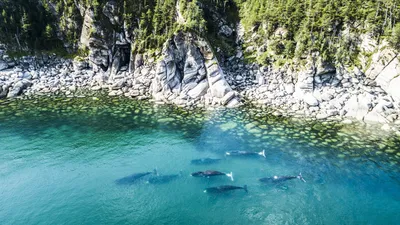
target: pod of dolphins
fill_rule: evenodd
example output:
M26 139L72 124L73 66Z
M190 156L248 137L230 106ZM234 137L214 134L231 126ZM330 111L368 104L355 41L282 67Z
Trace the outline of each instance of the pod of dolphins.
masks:
M155 184L160 184L167 183L176 179L182 176L182 172L180 170L179 174L160 175L156 169L154 169L153 172L147 172L137 173L115 180L116 184L123 185L129 185L137 183L147 178L146 183ZM223 186L212 187L204 189L204 193L222 193L241 189L248 193L247 185L242 186L225 185L221 185ZM204 171L199 171L189 174L193 177L198 177L209 178L217 176L225 176L229 177L234 182L233 174L232 172L228 173L212 170L208 170ZM304 182L306 182L300 173L296 176L280 176L266 177L259 179L260 182L265 183L270 183L275 184L294 179L299 179ZM230 151L225 153L226 156L261 156L266 158L265 151L265 150L260 152L238 151ZM221 161L221 159L205 158L195 159L191 161L191 164L196 165L208 165L215 164Z

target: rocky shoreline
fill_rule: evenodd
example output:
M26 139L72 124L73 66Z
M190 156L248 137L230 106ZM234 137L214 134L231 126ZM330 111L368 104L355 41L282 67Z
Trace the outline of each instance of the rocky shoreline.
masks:
M206 9L209 16L208 21L215 25L207 35L188 29L177 29L161 39L154 50L150 45L136 46L144 44L134 31L137 27L124 15L115 1L106 1L100 10L75 3L76 11L76 18L68 20L68 28L76 31L75 46L65 40L66 33L58 31L58 37L64 44L66 50L85 53L73 59L62 59L52 55L28 56L17 59L8 56L7 50L20 50L24 48L0 44L0 98L14 98L19 96L44 95L64 95L68 97L80 97L86 92L105 92L111 97L122 96L139 99L148 99L158 104L172 104L187 108L200 107L205 108L236 107L242 104L253 104L276 115L321 120L333 120L351 123L355 120L370 123L384 124L381 129L394 132L400 125L400 59L398 50L393 48L386 39L378 40L370 33L353 33L347 28L337 34L354 43L348 46L358 53L352 58L346 54L334 60L322 55L318 50L300 51L298 56L286 58L276 52L275 44L288 41L289 30L279 26L266 40L260 33L266 30L265 26L255 26L246 32L241 21L228 20L228 17L212 7L200 4L200 8ZM186 23L179 5L173 6L177 18L172 17L181 27L185 27ZM56 18L65 17L64 11L58 12L53 4L48 4ZM265 60L259 60L265 67L254 62L261 58ZM164 42L163 48L158 47Z
M200 107L204 108L227 107L236 107L244 103L252 103L262 108L272 110L273 115L324 120L337 120L348 124L354 120L384 124L381 129L396 131L400 123L400 88L388 90L382 83L387 73L379 73L375 76L368 76L357 70L350 71L344 68L338 68L310 59L303 70L291 72L289 68L275 69L254 64L245 64L240 50L237 55L220 62L216 58L207 42L199 38L186 34L179 34L165 44L163 52L152 56L144 54L135 58L133 69L123 65L116 59L109 70L103 71L89 60L85 59L70 60L46 55L39 57L24 57L14 61L1 50L0 55L0 98L14 98L19 96L44 95L64 95L68 97L78 97L85 91L106 91L110 97L121 96L139 99L149 99L158 104L173 104L184 107ZM397 76L392 76L391 81L397 82ZM397 71L398 60L394 62Z

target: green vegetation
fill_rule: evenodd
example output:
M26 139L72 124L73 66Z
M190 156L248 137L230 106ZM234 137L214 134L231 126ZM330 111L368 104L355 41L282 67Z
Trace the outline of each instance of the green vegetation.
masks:
M175 23L174 19L175 13L175 0L149 0L145 1L129 0L123 0L123 19L128 22L128 25L132 32L135 39L132 51L141 52L147 49L163 46L161 45L165 42L166 38L172 35L175 30Z
M55 37L54 19L45 9L43 5L38 4L37 1L29 0L0 0L0 40L2 43L12 45L14 50L25 51L32 49L49 49L62 43Z
M378 40L387 36L391 36L390 42L394 48L399 49L400 39L400 26L398 23L400 19L400 0L302 0L235 0L239 6L241 19L247 31L248 37L256 33L260 36L254 41L259 47L269 39L268 51L274 53L272 58L279 59L301 58L313 52L318 52L323 59L328 61L353 62L359 53L357 46L361 34L368 33ZM265 55L257 57L262 61L266 59Z
M397 23L394 28L392 32L392 37L391 35L390 41L389 39L391 45L395 50L400 51L400 23Z
M79 47L79 40L85 14L85 10L93 10L95 23L100 23L103 27L111 26L105 22L107 19L103 13L103 9L107 2L104 0L0 0L0 42L9 45L13 51L47 50L66 46L69 51L76 51ZM202 4L213 5L214 0L116 0L114 6L117 6L116 13L125 24L119 24L110 27L119 32L124 25L132 36L133 42L132 52L142 52L152 49L162 47L163 43L178 30L190 31L201 35L206 34L208 25L203 10L200 6ZM182 17L184 21L176 21L177 7ZM215 1L215 5L226 5L226 1ZM77 4L83 7L82 9L77 7Z
M246 40L252 40L245 45L254 47L245 54L248 60L263 63L273 63L305 58L312 53L318 53L323 60L354 64L360 52L359 45L361 35L367 33L378 41L387 40L394 49L400 49L400 0L262 0L116 0L112 1L100 0L0 0L0 42L6 44L13 51L43 51L64 48L69 52L76 52L79 48L79 42L85 14L89 9L93 14L96 27L105 27L107 32L103 35L97 34L100 38L106 38L114 31L121 32L124 27L131 39L133 52L144 52L162 47L163 43L178 30L194 32L210 41L215 49L220 49L222 54L233 54L236 47L235 39L236 31L231 38L218 35L220 25L215 19L215 15L234 27L239 21L244 25ZM111 24L103 11L108 3L112 3L112 9L118 18L118 24ZM94 35L97 30L93 28L90 33ZM264 49L256 54L256 50L260 47Z

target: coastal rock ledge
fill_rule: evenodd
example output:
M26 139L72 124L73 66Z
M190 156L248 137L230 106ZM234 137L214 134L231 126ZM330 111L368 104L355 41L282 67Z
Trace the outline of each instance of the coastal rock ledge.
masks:
M162 53L150 56L146 54L138 54L132 57L132 61L126 65L122 51L115 53L110 66L104 67L102 60L94 60L91 53L87 59L78 58L71 60L58 58L54 56L26 57L16 60L1 60L0 81L0 98L12 98L22 95L64 94L69 97L78 96L84 91L107 91L109 96L121 96L152 100L159 104L173 104L185 107L218 107L222 106L229 107L236 107L240 105L239 95L230 86L226 80L222 69L209 44L204 40L189 33L178 33L165 43ZM1 51L0 59L10 59Z
M102 66L103 61L94 60L92 53L87 59L63 59L50 55L25 57L15 60L6 55L3 48L0 52L0 98L13 98L21 96L60 94L69 97L79 97L86 91L94 92L99 91L105 92L111 97L122 96L140 99L149 99L158 104L173 104L184 107L201 107L212 108L224 106L235 107L245 103L255 104L277 116L287 116L325 120L341 120L347 123L356 120L365 122L390 124L389 129L400 126L400 88L399 83L400 65L397 54L388 51L383 44L376 46L374 57L380 57L366 68L354 69L328 64L316 57L310 57L307 64L295 70L288 68L276 68L259 65L255 63L245 64L241 48L235 56L223 59L219 62L208 42L190 33L178 33L166 42L161 52L138 54L131 56L122 50L113 54L108 67ZM389 60L381 60L382 57L389 57Z

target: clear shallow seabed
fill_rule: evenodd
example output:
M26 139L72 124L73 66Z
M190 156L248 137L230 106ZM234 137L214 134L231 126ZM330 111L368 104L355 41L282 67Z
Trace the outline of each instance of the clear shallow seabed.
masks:
M399 224L400 217L400 138L358 125L347 125L331 122L307 122L269 116L258 109L248 108L229 110L202 111L196 110L188 111L167 106L154 106L149 103L129 100L90 97L81 99L43 98L28 100L0 101L0 224L217 224ZM182 171L182 177L165 184L148 184L144 181L132 185L118 185L114 181L133 173L151 171L156 167L161 175L176 174ZM264 185L259 182L259 178L277 175L297 175L301 171L306 183L296 179L277 185ZM241 186L248 185L248 194L241 190L219 195L202 193L205 188L224 184ZM208 169L234 173L235 181L231 182L227 176L208 179L190 177L189 173ZM267 157L244 158L224 157L224 151L237 150L260 151L266 149ZM190 164L190 160L203 157L222 158L219 164L200 166Z

